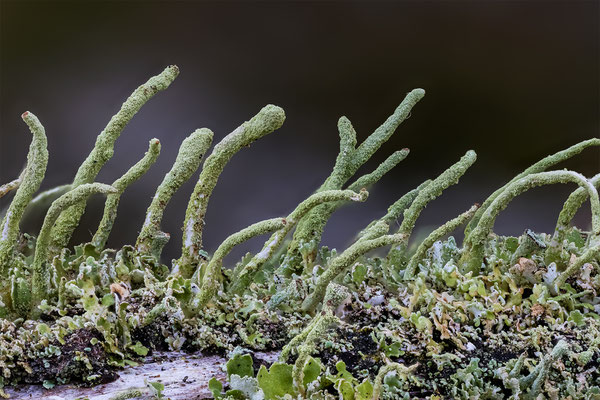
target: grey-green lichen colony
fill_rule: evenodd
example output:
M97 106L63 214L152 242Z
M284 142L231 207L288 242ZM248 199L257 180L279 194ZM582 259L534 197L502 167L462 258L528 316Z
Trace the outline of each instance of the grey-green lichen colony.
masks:
M152 167L160 152L161 142L152 138L145 156L111 184L95 182L99 171L112 157L116 140L136 112L158 92L167 88L179 74L178 67L171 66L136 89L109 122L71 182L37 195L48 161L46 133L40 121L29 111L21 116L33 134L26 167L17 179L0 186L0 196L14 194L0 224L0 387L18 383L63 384L69 382L91 385L114 379L119 368L137 363L152 349L228 353L227 383L212 379L208 385L215 399L359 399L600 399L600 225L599 174L591 178L553 167L587 148L600 145L600 139L587 140L537 162L487 198L436 229L421 242L411 235L421 211L450 187L477 161L475 151L469 151L451 167L399 198L380 218L367 225L346 249L336 250L320 245L321 233L330 216L345 203L367 201L367 189L408 156L408 148L395 152L373 171L358 177L356 173L392 135L425 93L420 89L412 90L388 119L361 143L347 117L339 119L340 150L330 175L317 190L288 214L257 222L228 237L211 256L203 248L203 236L210 197L226 164L240 150L282 126L286 116L281 108L269 104L210 149L214 132L199 128L183 141L173 166L159 185L141 224L136 244L116 250L105 248L123 191ZM499 236L492 231L498 214L518 195L539 185L570 183L579 186L566 201L552 233L525 232L521 237ZM161 251L171 236L160 229L163 213L173 195L199 168L206 155L182 225L182 254L168 266L161 262ZM71 248L67 245L86 207L87 197L99 193L106 195L104 215L91 241ZM252 237L269 234L264 246L232 266L223 262L232 249ZM35 235L19 231L21 218L35 208L47 209L41 230ZM588 200L591 208L591 228L581 229L570 224L575 214ZM255 355L255 351L279 351L279 360L270 365ZM466 224L465 239L461 245L449 234ZM387 256L368 256L377 248L389 248Z

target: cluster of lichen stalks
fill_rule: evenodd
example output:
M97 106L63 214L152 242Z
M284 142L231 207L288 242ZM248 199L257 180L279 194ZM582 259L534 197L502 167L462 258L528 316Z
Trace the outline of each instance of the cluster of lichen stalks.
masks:
M595 333L583 333L581 322L597 334L600 282L593 270L600 258L600 202L597 190L600 174L589 179L574 171L548 169L592 146L600 146L600 139L587 140L535 163L486 199L438 228L418 244L408 243L422 209L458 180L477 159L472 150L433 180L428 180L393 203L384 216L365 227L350 246L340 253L319 246L322 231L331 214L346 202L367 200L367 189L407 156L408 149L397 150L372 172L352 180L358 169L387 141L425 93L420 88L410 92L390 117L357 147L356 133L346 116L339 119L340 150L331 174L317 190L287 216L260 221L228 237L210 257L202 248L204 218L212 192L226 164L236 152L279 128L286 118L282 109L270 104L219 142L204 162L184 218L181 256L169 268L160 262L160 254L170 235L160 230L163 212L174 193L197 171L213 140L210 129L198 129L183 141L174 165L157 188L136 242L117 251L104 248L115 219L121 194L150 168L160 153L160 142L153 138L144 157L110 185L94 182L101 168L112 157L115 141L136 112L156 93L167 88L179 73L173 65L135 90L97 138L96 144L79 169L72 183L35 195L44 176L48 159L45 131L39 120L29 111L22 116L33 135L26 168L17 179L0 187L0 197L16 190L0 226L0 369L0 384L41 380L60 384L77 378L98 383L106 365L122 366L162 344L171 349L231 349L240 345L249 349L283 349L277 367L289 372L289 379L274 378L281 390L272 392L250 376L236 377L239 388L224 396L261 398L329 398L333 392L344 398L404 398L436 396L451 387L455 398L501 398L502 391L516 398L544 393L595 393L598 389L571 376L575 388L551 386L554 363L561 362L563 374L571 368L560 361L566 355L583 363L570 369L583 368L599 349ZM566 200L553 235L524 234L521 238L498 237L492 231L496 217L514 197L533 187L556 183L575 183L580 187ZM369 358L379 370L352 370L365 380L361 383L344 370L333 376L326 365L309 381L306 375L318 362L311 356L329 354L335 359L353 344L342 337L343 332L362 330L371 324L369 336L378 349ZM86 199L95 192L107 195L103 217L92 241L69 250L67 245L86 207ZM513 358L495 361L494 365L478 366L469 355L478 343L504 341L511 336ZM272 233L260 252L247 256L231 270L222 263L233 247L251 238ZM50 204L38 237L20 233L19 224L26 212ZM576 211L589 199L592 212L591 232L582 232L570 226ZM467 223L463 247L442 238ZM88 338L82 346L69 352L65 346L84 331ZM366 258L367 252L391 245L386 258ZM48 361L62 359L70 368L52 369ZM553 322L542 329L527 318ZM400 228L390 233L391 225L401 217ZM425 369L440 371L426 379ZM526 357L533 346L539 356ZM284 363L295 357L293 367ZM568 341L576 334L578 343Z

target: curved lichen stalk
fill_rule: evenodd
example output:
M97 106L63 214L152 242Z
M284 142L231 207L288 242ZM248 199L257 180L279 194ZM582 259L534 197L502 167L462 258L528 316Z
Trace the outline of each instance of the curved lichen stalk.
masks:
M329 190L314 194L309 197L298 205L294 211L286 218L287 224L272 235L264 245L261 251L252 258L235 277L230 288L227 290L231 293L241 294L247 288L256 272L268 261L281 245L288 234L296 225L301 218L320 204L331 202L348 201L363 202L368 198L368 193L365 189L357 193L351 190Z
M488 236L491 232L497 216L515 197L532 188L545 185L561 183L575 183L582 187L587 191L590 198L592 213L592 228L594 236L600 234L600 202L597 191L594 186L582 175L576 172L563 170L559 171L542 172L528 175L508 185L501 194L496 197L490 204L486 211L482 214L480 219L475 227L465 239L465 250L462 257L462 263L467 272L479 273L483 259L483 255L485 242Z
M124 128L145 103L160 91L164 90L172 83L179 73L177 66L169 66L160 74L151 78L135 90L122 105L119 111L111 119L106 127L98 136L94 148L80 166L72 183L73 188L86 183L93 183L101 169L112 156L114 152L114 145ZM77 226L86 206L86 201L72 206L62 214L53 229L50 249L53 254L60 252L62 248L66 247L74 230Z
M202 236L204 225L204 219L211 194L225 166L234 154L246 146L281 127L285 119L284 110L274 105L266 105L251 120L244 123L229 134L216 145L209 157L205 161L197 183L188 203L183 229L182 254L177 263L180 272L184 277L189 277L200 260L200 251L202 247Z
M414 89L408 94L390 117L356 148L356 133L349 119L343 116L338 120L338 128L340 139L340 151L332 171L329 176L317 191L341 189L363 164L369 160L373 155L392 135L400 124L408 118L413 107L424 97L425 93L424 89ZM315 241L319 241L326 222L337 207L333 205L322 205L314 209L306 216L300 222L288 250L286 257L289 260L293 259L299 251L300 243L307 243ZM393 154L372 173L360 178L347 188L359 191L361 184L370 185L380 178L408 155L408 149L404 149Z
M545 258L548 263L559 259L559 256L562 249L564 239L574 217L585 201L589 199L589 191L585 188L581 187L572 192L564 204L558 218L553 236L551 242L546 251ZM600 173L589 179L589 180L592 185L598 189L600 186Z
M313 312L317 306L324 298L327 286L341 273L348 268L360 257L372 250L397 243L406 239L406 235L402 233L396 233L398 234L386 235L371 239L358 240L339 255L330 261L326 269L318 278L312 293L305 299L302 305L302 310L306 312Z
M413 279L415 273L418 267L418 263L424 258L427 251L434 243L469 221L473 216L479 207L479 205L475 204L468 210L457 217L447 222L435 230L418 246L417 250L410 260L407 268L404 274L404 279Z
M72 189L72 184L66 184L64 185L60 185L43 191L38 194L31 200L27 206L23 217L26 218L30 212L33 212L37 210L46 210L51 204L56 199Z
M136 242L136 247L139 252L152 255L158 260L163 247L169 239L169 235L161 231L161 224L165 208L177 190L197 171L204 156L213 141L213 131L203 128L195 131L181 143L175 162L158 187L150 205L147 210L145 220Z
M470 150L457 162L420 190L408 209L404 213L404 217L398 232L405 236L404 240L390 250L388 257L396 265L401 268L406 261L406 252L408 241L420 214L429 202L441 195L444 190L450 186L455 185L468 169L473 165L476 160L477 156L475 152Z
M143 176L155 162L159 155L161 147L158 139L151 139L148 150L140 161L133 166L120 178L115 181L111 186L117 189L118 193L108 195L106 201L102 219L96 232L92 239L91 243L98 249L103 249L112 229L117 213L120 197L126 188Z
M230 236L224 241L220 245L209 262L204 273L200 290L193 302L191 308L193 310L198 310L205 306L216 294L219 286L222 275L222 266L223 260L235 246L256 236L280 230L288 224L285 218L274 218L256 223Z
M22 175L22 180L8 209L2 221L0 228L0 270L3 274L8 267L13 256L19 235L19 224L25 210L33 195L38 189L44 177L48 161L47 140L44 128L36 116L29 112L22 113L22 118L29 128L33 136L27 157L27 164L24 172Z
M77 203L85 200L91 195L96 193L111 194L118 193L118 190L109 185L98 183L90 183L81 185L63 195L53 202L46 215L41 229L37 239L32 267L33 271L32 286L32 296L34 308L43 299L48 295L48 285L50 278L46 264L48 260L49 249L48 249L51 239L51 235L52 229L62 212Z
M406 193L395 202L389 206L386 214L378 220L373 221L364 229L359 233L359 237L363 237L369 231L378 223L383 222L389 226L399 219L410 205L414 202L419 192L432 182L428 179L416 188Z
M531 166L516 176L503 186L490 195L483 203L471 221L470 221L465 230L465 237L468 236L478 223L483 214L491 204L501 193L505 191L508 186L526 176L535 173L543 172L547 169L580 153L589 146L600 146L600 138L594 138L576 144L566 149L546 157Z

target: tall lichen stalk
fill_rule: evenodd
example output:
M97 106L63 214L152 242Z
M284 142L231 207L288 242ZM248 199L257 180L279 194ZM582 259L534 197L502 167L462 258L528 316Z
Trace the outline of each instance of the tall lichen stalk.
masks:
M425 339L427 356L443 367L447 363L433 334L434 330L461 351L472 351L473 330L462 336L451 330L469 317L474 326L489 326L485 318L517 309L526 291L520 285L531 285L536 308L531 313L552 312L564 299L587 299L595 288L589 273L600 263L600 175L588 178L574 171L548 169L590 147L600 145L600 138L585 141L540 160L485 199L417 241L413 233L423 209L466 174L478 155L471 149L446 170L398 198L382 217L369 223L344 250L337 251L320 245L322 231L332 213L345 203L367 201L367 188L380 180L410 154L408 149L398 149L370 173L350 180L395 131L425 94L421 88L410 91L391 116L359 145L350 120L342 116L338 122L340 150L329 178L288 214L260 221L228 236L212 255L202 247L208 202L227 163L238 151L281 127L286 117L282 108L269 104L218 142L209 153L215 134L207 128L197 129L182 142L175 163L158 186L134 246L125 246L117 251L105 248L117 215L120 196L152 167L162 149L158 139L152 139L144 156L110 185L94 182L101 168L111 159L116 141L124 128L145 103L172 83L180 71L172 65L136 89L99 135L94 146L70 183L35 195L42 183L48 161L46 132L37 118L29 111L22 115L33 135L25 169L16 179L0 186L0 197L15 193L0 225L0 310L5 323L20 323L25 319L54 321L57 331L93 325L102 335L107 351L124 363L126 351L138 351L144 346L133 343L134 332L167 321L168 329L199 330L216 343L221 343L205 332L215 327L228 323L234 313L248 319L236 332L245 343L260 342L258 319L299 318L304 324L283 348L279 366L257 377L258 382L268 374L286 371L287 393L310 399L314 386L306 384L316 364L312 358L334 326L345 328L344 307L369 295L367 310L388 300L386 323L409 323L412 334ZM553 233L539 237L529 232L520 239L495 235L493 231L495 220L514 198L533 187L559 183L579 186L565 202ZM524 392L537 397L553 365L571 349L561 341L525 375L520 373L525 355L497 370L496 378L517 396ZM379 399L390 375L396 374L399 387L417 381L417 363L410 367L388 360L388 353L399 355L399 349L385 345L387 331L372 331L383 336L385 362L372 382L355 383L342 371L326 378L342 393L354 384L358 391ZM200 169L200 174L187 206L183 227L181 256L170 265L162 264L161 253L171 234L161 231L162 216L172 196ZM68 248L68 242L85 209L88 196L99 193L107 196L103 216L91 242ZM225 257L237 246L254 237L271 234L260 250L243 258L233 269ZM21 232L19 225L28 208L48 207L41 229L37 235ZM591 207L591 228L586 232L570 225L576 213L588 199ZM453 307L454 295L436 293L443 286L471 302L479 296L485 300L474 305ZM572 320L578 325L592 302L555 319L562 324ZM471 373L476 378L476 360L456 370L456 380ZM467 227L463 246L447 236L466 223ZM180 349L185 339L181 332L165 339L172 348ZM444 307L458 313L467 309L470 315L448 320ZM390 248L386 256L370 257L371 252L384 247ZM37 333L47 334L49 327L40 322ZM294 366L284 364L293 353L297 355ZM266 385L264 393L280 393L279 389ZM573 295L574 283L588 289ZM572 356L588 360L588 352ZM232 313L222 313L226 307L236 308ZM401 219L398 230L389 231ZM496 301L491 310L484 308Z

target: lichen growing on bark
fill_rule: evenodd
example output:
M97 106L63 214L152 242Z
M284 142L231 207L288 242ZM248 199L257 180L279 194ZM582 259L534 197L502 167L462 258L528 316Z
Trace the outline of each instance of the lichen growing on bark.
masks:
M381 217L366 225L346 248L339 251L320 245L321 232L331 213L346 202L366 202L368 188L409 155L408 148L396 151L372 172L350 181L358 169L386 142L424 94L423 89L412 90L388 119L357 148L356 133L347 117L339 119L340 151L328 180L286 215L260 221L230 235L211 256L201 244L209 198L227 162L237 151L281 127L286 116L281 108L270 104L219 142L206 159L183 221L183 255L171 265L164 265L159 255L170 235L160 229L163 212L173 194L194 174L212 144L213 132L205 128L194 131L182 144L175 163L156 190L136 244L115 250L104 248L116 216L120 195L149 169L160 153L160 142L153 138L144 157L111 185L94 182L102 166L109 161L121 130L146 101L173 81L179 70L173 65L135 90L104 130L72 183L34 195L43 179L48 158L45 131L33 113L22 114L33 134L26 168L18 178L0 186L0 196L14 195L1 223L0 250L0 387L20 383L62 384L72 382L90 385L116 378L115 372L156 349L228 353L227 382L211 380L209 387L214 397L224 399L479 399L600 399L600 203L597 190L600 179L565 170L546 171L558 163L600 143L599 138L583 142L540 160L483 201L419 239L412 232L423 209L463 176L474 163L477 155L471 150L445 171L397 199ZM501 236L492 232L496 217L516 196L533 187L557 183L573 183L579 186L566 201L551 234L527 231L521 237ZM65 247L85 208L86 199L95 192L107 195L104 216L91 242ZM231 265L224 259L234 247L250 238L271 233L262 248ZM19 223L29 208L45 208L47 212L40 233L20 232ZM591 226L581 229L570 225L576 212L589 199L592 212ZM279 360L270 365L252 352L268 350L281 351ZM449 234L467 222L465 241L461 245ZM392 247L385 257L371 253L382 247ZM125 397L150 392L133 388ZM158 383L152 393L159 398L161 389ZM397 220L402 220L396 232L390 230Z

